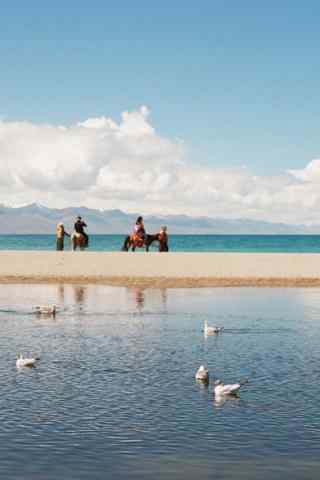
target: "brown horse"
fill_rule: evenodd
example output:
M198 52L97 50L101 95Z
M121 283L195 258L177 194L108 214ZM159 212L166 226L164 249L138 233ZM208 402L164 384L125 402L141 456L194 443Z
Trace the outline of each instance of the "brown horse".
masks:
M87 248L85 236L83 234L74 232L73 233L71 237L71 248L74 252L78 248L82 251L86 249L84 248Z
M151 244L155 241L159 241L159 252L169 252L168 242L168 238L167 234L158 233L153 235L146 235L144 242L139 241L139 242L135 241L134 236L130 235L126 237L124 243L122 247L122 251L129 251L130 247L133 252L137 248L141 248L145 247L147 253Z

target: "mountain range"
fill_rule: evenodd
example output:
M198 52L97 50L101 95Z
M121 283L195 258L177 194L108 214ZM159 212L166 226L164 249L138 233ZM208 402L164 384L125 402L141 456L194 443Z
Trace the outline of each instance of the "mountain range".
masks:
M122 234L131 232L138 214L126 213L120 210L98 210L85 207L69 207L61 209L49 208L36 203L19 207L11 207L0 204L0 234L55 234L57 222L63 222L67 231L71 230L77 215L81 215L88 226L88 232L98 234ZM195 217L184 215L165 215L161 216L145 215L144 219L148 233L157 233L161 225L167 225L169 233L182 234L315 234L320 233L320 225L309 226L303 225L292 225L245 219L228 219L204 217Z

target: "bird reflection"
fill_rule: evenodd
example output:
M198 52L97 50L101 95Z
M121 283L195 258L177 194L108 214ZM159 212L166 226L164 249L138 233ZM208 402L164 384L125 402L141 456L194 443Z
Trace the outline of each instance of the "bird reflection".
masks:
M234 402L238 405L241 400L239 395L215 395L213 404L214 404L215 407L220 407L224 406L227 402Z
M196 379L197 386L198 384L200 389L201 390L208 391L209 383L209 381L202 380Z

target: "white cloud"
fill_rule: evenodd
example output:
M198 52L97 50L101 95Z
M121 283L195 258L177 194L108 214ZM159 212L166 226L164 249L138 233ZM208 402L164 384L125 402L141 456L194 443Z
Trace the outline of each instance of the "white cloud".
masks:
M96 208L119 208L129 211L139 211L145 213L181 213L236 218L242 217L292 223L319 223L318 212L320 205L320 160L312 160L304 169L288 171L276 177L256 176L246 167L234 169L205 167L185 161L185 147L182 141L165 138L157 134L150 121L148 108L144 106L134 112L124 112L119 123L107 117L91 118L72 126L58 126L20 122L0 121L0 202L14 205L36 201L54 207L80 204Z
M306 182L315 183L320 183L320 159L315 159L310 162L304 169L298 170L290 170L289 172L296 178Z

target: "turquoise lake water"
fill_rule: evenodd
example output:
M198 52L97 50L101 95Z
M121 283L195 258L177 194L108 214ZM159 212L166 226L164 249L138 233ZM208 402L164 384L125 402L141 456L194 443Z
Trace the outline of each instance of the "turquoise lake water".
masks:
M320 454L320 289L239 288L221 289L159 289L117 288L95 285L2 285L0 291L0 407L1 417L0 440L0 477L9 480L104 479L109 478L124 479L208 480L212 478L250 480L261 478L271 480L319 479ZM216 377L232 383L246 377L249 382L241 389L240 397L216 401L213 392L213 381ZM40 355L37 368L17 370L15 363L17 352ZM57 303L59 310L55 318L35 315L31 307L38 304ZM211 379L208 387L197 383L193 375L201 363L209 368ZM203 334L204 319L225 328L219 336L205 338Z
M320 252L320 235L169 235L169 245L170 251L208 252L212 251L225 252ZM55 250L55 235L2 235L0 238L0 250ZM126 235L90 235L90 250L95 251L120 251ZM69 239L66 239L65 246L66 251L70 248ZM151 250L157 250L158 246L156 242L151 248Z

